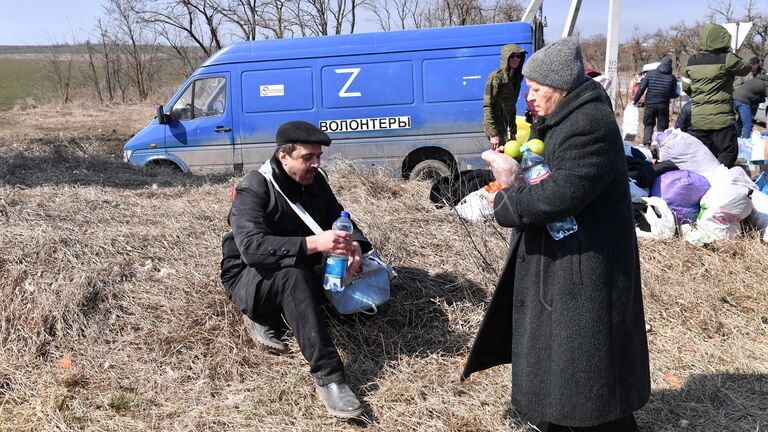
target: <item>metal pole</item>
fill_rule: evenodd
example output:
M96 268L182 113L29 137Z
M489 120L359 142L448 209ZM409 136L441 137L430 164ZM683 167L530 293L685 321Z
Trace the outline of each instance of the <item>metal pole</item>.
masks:
M533 21L539 8L542 6L543 0L531 0L521 19L522 23L523 22L533 23Z
M563 38L568 37L572 35L579 12L582 0L572 0L570 9L562 35Z
M607 90L612 102L615 107L615 102L616 88L620 86L617 73L618 57L618 40L620 20L621 0L610 0L608 22L607 40L606 47L605 74L611 81L612 85Z

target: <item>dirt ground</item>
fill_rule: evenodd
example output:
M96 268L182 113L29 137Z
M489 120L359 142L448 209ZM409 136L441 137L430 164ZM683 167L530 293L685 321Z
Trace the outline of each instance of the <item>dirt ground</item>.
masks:
M338 160L331 171L331 181L341 200L399 275L392 289L392 299L374 317L330 318L331 331L346 365L351 386L362 397L368 420L354 423L331 420L316 397L308 368L291 337L289 355L273 356L257 349L245 334L239 312L230 303L218 281L221 236L228 231L229 191L240 177L224 176L197 177L162 169L133 169L122 162L122 144L153 117L151 104L107 107L49 106L0 113L0 429L4 431L246 430L271 431L370 430L468 431L529 430L517 423L510 403L510 368L499 367L477 374L463 384L458 379L470 345L492 293L505 256L509 232L493 224L466 224L447 208L436 209L428 199L429 185L362 173ZM676 238L668 241L639 241L651 357L652 397L636 415L643 431L764 431L768 426L768 247L752 233L701 249Z

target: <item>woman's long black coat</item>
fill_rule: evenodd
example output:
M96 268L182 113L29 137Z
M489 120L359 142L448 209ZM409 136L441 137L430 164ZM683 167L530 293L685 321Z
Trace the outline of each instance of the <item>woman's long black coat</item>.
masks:
M469 356L462 378L467 378L471 373L504 363L512 363L512 404L529 418L572 426L588 426L607 422L631 413L647 403L650 391L647 341L645 332L638 252L629 194L627 171L621 137L606 93L595 81L585 79L584 83L567 95L552 115L537 124L536 132L545 142L545 159L552 171L550 176L537 185L505 189L497 194L494 205L496 219L500 225L514 228L506 264ZM579 231L558 241L554 240L546 230L545 224L569 216L575 216Z

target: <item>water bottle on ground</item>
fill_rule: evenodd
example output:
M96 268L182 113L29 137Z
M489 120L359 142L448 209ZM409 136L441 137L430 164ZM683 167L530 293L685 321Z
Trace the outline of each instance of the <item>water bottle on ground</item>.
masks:
M325 270L323 286L327 290L339 292L344 290L344 284L349 258L347 255L340 255L331 253L326 256ZM353 226L347 211L342 211L340 217L332 224L332 229L347 232L351 234L353 231Z
M522 146L520 150L523 154L522 158L521 167L523 171L523 177L528 185L537 184L550 175L550 170L543 157L534 153L526 146ZM547 224L547 230L554 239L558 240L577 231L578 227L575 219L572 215L567 217Z

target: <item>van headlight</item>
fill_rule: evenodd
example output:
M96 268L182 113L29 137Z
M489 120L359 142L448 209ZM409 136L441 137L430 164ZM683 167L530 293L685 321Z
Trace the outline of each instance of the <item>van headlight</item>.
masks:
M129 162L130 158L132 154L133 150L124 150L123 154L123 158L124 162Z

